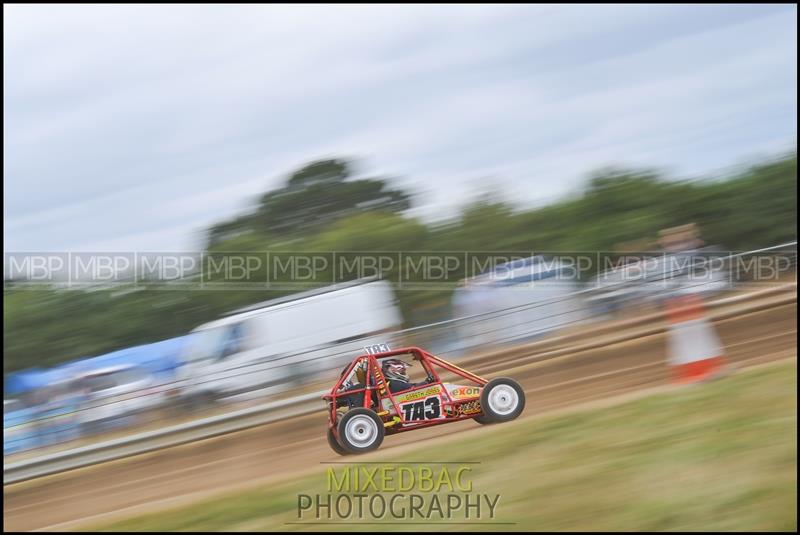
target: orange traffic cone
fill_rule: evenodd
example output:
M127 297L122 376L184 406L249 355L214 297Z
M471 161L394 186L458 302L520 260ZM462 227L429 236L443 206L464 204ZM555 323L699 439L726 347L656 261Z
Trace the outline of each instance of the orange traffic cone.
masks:
M668 333L668 361L674 371L674 382L682 384L693 383L713 378L721 373L725 367L724 351L712 324L707 319L702 301L698 296L689 295L666 300L667 315L671 324Z

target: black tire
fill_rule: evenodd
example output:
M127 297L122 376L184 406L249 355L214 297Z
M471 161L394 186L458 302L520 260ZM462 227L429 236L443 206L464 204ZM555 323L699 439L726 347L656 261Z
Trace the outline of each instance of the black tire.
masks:
M350 410L343 415L338 424L337 431L340 445L349 453L357 454L369 452L378 448L382 443L385 433L383 422L374 411L362 407Z
M473 420L482 425L486 425L494 423L484 415L474 417Z
M337 441L334 435L332 428L328 428L327 435L327 439L330 446L333 451L339 455L345 456L351 453L345 450L341 444Z
M497 378L488 382L481 391L480 401L483 414L475 419L481 424L505 422L513 420L521 414L525 406L525 395L523 390L517 382L508 378Z

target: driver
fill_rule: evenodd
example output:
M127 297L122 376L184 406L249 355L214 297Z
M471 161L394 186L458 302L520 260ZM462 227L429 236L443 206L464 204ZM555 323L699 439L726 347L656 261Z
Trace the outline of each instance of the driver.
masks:
M416 384L411 383L407 372L407 368L413 365L399 359L389 358L382 363L382 371L388 383L389 390L393 393L428 384L428 380Z

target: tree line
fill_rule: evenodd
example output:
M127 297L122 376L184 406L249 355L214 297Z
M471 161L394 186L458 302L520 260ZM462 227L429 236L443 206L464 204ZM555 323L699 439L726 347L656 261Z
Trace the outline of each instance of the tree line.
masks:
M692 222L701 230L703 241L732 250L748 250L797 239L797 151L752 165L729 175L682 181L651 170L607 169L589 176L582 190L543 207L519 209L496 197L484 196L464 206L456 218L443 222L427 223L407 213L414 203L413 195L401 189L391 177L362 177L353 161L337 158L311 162L288 176L281 187L265 192L252 209L207 229L205 251L445 251L612 251L623 243L654 244L659 230ZM4 292L4 372L36 366L44 366L184 334L196 326L233 309L287 293L246 290L155 290L143 285L129 292L114 288L92 290L24 289L6 280ZM449 291L410 289L397 292L406 327L448 314Z

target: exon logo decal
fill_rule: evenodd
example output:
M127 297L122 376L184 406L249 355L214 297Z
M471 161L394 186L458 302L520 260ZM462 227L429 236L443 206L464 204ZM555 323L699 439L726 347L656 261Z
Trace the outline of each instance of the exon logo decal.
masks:
M449 392L450 396L454 399L459 399L474 398L479 396L481 391L480 387L471 387L468 386L464 387L458 387L453 389Z
M427 399L401 405L401 409L403 412L404 421L421 421L442 418L440 398L438 396L434 396Z

